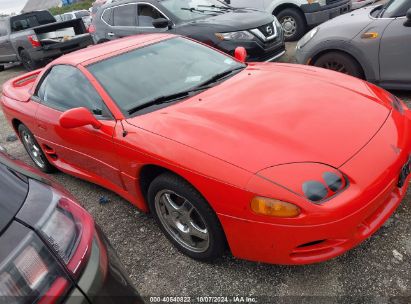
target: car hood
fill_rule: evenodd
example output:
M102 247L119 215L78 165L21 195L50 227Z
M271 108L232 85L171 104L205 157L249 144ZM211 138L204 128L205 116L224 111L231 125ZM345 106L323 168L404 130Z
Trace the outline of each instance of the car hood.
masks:
M326 22L318 26L320 30L317 34L316 40L321 39L324 35L324 39L332 37L339 38L352 39L366 27L372 23L376 21L376 19L371 18L370 14L375 7L367 7L358 9L346 14L341 15Z
M390 112L390 107L379 100L365 82L336 72L306 66L266 63L251 64L244 71L215 87L184 101L154 112L128 119L129 123L156 134L186 145L254 173L268 167L280 164L296 162L321 162L338 168L343 164L364 146L377 132L383 124Z
M259 27L274 22L274 17L270 14L261 11L249 9L235 9L235 10L224 13L190 21L190 22L183 24L191 27L195 26L203 28L212 26L212 30L223 31L237 31L251 29Z

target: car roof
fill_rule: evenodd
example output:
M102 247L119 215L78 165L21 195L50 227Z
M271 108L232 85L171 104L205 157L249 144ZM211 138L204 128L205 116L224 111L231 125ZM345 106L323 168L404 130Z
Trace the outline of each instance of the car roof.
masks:
M86 65L129 51L129 50L143 47L147 45L157 43L161 41L176 37L178 36L170 34L157 33L155 34L142 34L123 38L88 47L78 51L70 53L59 58L54 61L53 65L59 64L82 65Z

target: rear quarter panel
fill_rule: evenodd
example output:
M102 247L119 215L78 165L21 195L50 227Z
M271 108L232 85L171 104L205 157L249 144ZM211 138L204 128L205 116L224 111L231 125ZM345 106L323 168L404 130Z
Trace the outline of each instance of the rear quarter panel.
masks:
M8 121L12 127L13 125L13 120L17 120L25 124L30 130L34 130L35 124L35 114L37 110L38 104L30 99L31 97L31 90L41 71L42 70L38 70L12 79L6 82L3 86L3 93L0 100L2 109ZM17 130L13 127L13 129Z
M21 31L13 33L10 34L10 40L17 55L19 55L19 52L23 49L27 49L25 50L31 49L33 48L29 41L27 37L31 35L34 35L34 31L32 29L28 29L28 30Z

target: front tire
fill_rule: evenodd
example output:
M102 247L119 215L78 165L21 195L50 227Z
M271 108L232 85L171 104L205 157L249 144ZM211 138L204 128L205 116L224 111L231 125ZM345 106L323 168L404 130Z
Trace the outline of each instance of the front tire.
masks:
M148 192L148 199L150 210L164 234L179 251L192 258L203 261L211 261L223 255L225 248L225 237L219 221L215 213L206 201L196 189L183 179L171 173L165 173L155 178L150 185Z
M278 13L276 16L283 28L284 36L285 41L294 41L298 40L306 33L307 27L306 21L304 15L298 10L294 8L286 8Z
M47 159L45 155L40 146L31 132L25 125L21 124L18 127L19 136L21 140L26 151L38 169L46 173L52 173L56 171L56 169Z
M354 58L346 54L338 52L330 52L320 56L314 63L315 66L324 68L336 71L353 76L359 78L364 79L364 74L361 68Z

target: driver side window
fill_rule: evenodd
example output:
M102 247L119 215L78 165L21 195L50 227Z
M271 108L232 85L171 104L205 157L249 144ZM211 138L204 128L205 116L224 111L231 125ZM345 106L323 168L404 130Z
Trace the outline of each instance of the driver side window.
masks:
M146 4L139 4L138 7L138 26L141 27L153 27L153 20L161 18L168 19L155 8L150 5Z
M105 106L103 101L101 98L81 71L74 67L67 65L56 65L51 70L43 80L37 92L37 96L41 101L41 103L51 108L61 111L65 111L73 108L84 107L88 109L95 115L109 117L108 110Z

